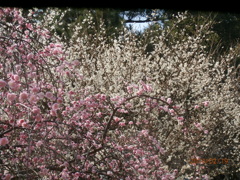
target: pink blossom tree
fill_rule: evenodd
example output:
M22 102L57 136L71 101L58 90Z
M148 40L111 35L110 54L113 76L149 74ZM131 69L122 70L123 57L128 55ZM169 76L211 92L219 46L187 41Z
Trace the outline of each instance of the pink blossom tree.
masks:
M148 130L148 126L138 127L142 123L143 119L133 120L131 124L124 118L124 114L128 113L132 99L152 99L142 94L151 90L149 85L143 84L137 88L137 95L129 94L129 97L111 97L104 94L93 94L83 87L77 90L71 90L69 86L69 80L81 81L82 77L74 66L67 59L60 42L49 34L49 31L31 22L31 18L24 18L21 14L21 9L1 8L0 16L1 20L1 75L1 119L0 123L1 175L1 179L36 178L46 177L52 179L87 179L98 178L103 179L107 177L116 178L134 179L138 178L142 179L151 178L174 179L177 173L164 168L164 164L159 157L164 156L164 151L157 137ZM169 104L162 100L154 104L162 103Z

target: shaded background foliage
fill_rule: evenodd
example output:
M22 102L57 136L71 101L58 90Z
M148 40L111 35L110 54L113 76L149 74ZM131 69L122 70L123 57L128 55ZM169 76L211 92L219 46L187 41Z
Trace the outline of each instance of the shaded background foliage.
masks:
M172 41L182 40L180 39L184 37L174 37L174 31L180 31L184 28L189 36L194 35L196 28L212 20L211 33L206 35L211 41L211 43L208 42L204 43L207 47L208 51L214 52L216 56L227 53L232 46L238 46L240 35L240 13L209 11L188 11L188 18L180 23L177 28L174 28L175 16L180 13L185 12L180 10L162 9L135 9L121 8L117 9L107 8L60 8L60 14L56 15L54 18L57 23L55 23L55 29L51 30L61 37L66 43L70 39L74 32L74 27L78 24L82 24L89 12L93 18L96 32L89 29L88 25L83 25L83 29L80 30L86 34L93 34L100 31L100 24L104 25L108 38L111 39L121 36L118 29L127 28L131 31L133 23L149 23L149 26L143 31L149 31L154 30L152 37L156 35L157 31L169 28L175 29L171 35L172 37ZM37 10L34 15L34 19L38 21L42 20L46 12L51 10L47 8L42 8ZM148 47L146 52L153 50L148 38L144 40ZM240 59L236 58L233 63L236 67L240 63ZM139 37L141 39L143 32L137 30L136 33ZM28 13L28 9L24 9L24 13ZM63 17L61 16L61 12L65 12Z
M63 23L56 27L57 33L60 35L67 33L67 37L70 37L72 33L72 29L76 23L81 23L86 16L87 12L90 11L94 19L97 28L99 26L102 19L109 35L113 33L115 28L123 27L127 23L137 23L150 22L154 21L158 24L162 24L163 28L169 28L173 25L173 21L174 17L181 11L173 10L168 10L138 9L122 9L100 8L96 9L84 8L69 8L66 14L61 18L59 23ZM240 37L240 14L228 12L220 12L212 11L214 12L202 11L187 11L192 15L178 26L180 31L181 26L187 27L190 36L193 32L194 34L195 25L200 25L210 20L214 21L214 24L212 28L213 33L215 33L213 40L218 44L219 40L226 51L231 45L236 45ZM41 20L42 17L47 8L41 8L36 16L35 15L36 19ZM61 11L65 11L67 9L62 7ZM57 15L55 18L59 20ZM25 9L26 13L29 10ZM69 29L68 24L71 24ZM138 18L141 17L141 19Z

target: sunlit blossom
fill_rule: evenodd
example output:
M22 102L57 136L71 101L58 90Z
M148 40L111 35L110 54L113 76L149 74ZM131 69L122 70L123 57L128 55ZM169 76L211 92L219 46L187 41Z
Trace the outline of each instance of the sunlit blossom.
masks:
M8 101L12 102L13 101L17 98L17 95L14 93L8 93L7 97Z

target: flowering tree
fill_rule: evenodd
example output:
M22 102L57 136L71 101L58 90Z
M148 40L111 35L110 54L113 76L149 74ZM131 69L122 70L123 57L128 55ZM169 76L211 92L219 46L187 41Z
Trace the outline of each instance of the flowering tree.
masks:
M237 166L210 167L206 165L200 166L188 163L194 158L227 158L236 161L240 150L236 148L239 133L239 104L237 86L235 75L237 71L230 65L235 54L234 50L225 56L213 60L211 53L207 53L201 44L209 27L209 23L197 28L196 35L184 38L178 42L169 42L170 30L159 31L159 36L154 36L150 41L155 49L151 53L146 53L146 46L144 42L151 32L146 33L140 42L132 32L122 32L122 38L109 41L102 25L98 34L80 35L81 26L76 26L75 32L68 43L62 43L61 38L49 32L46 28L54 29L53 11L46 11L51 15L45 15L45 21L39 23L32 18L31 10L27 17L23 17L20 9L2 8L0 12L1 25L0 44L0 69L0 110L1 114L0 125L0 164L1 168L0 175L2 179L23 179L32 178L65 179L171 179L187 175L201 179L214 175L221 171L237 170ZM90 16L85 21L94 32ZM179 16L176 20L176 24L186 16Z
M150 109L151 114L147 118L154 116L157 120L154 122L161 123L153 125L165 148L175 155L168 157L167 161L170 168L182 167L182 174L187 174L193 170L191 166L187 163L190 159L195 157L200 158L229 158L233 164L239 161L239 150L238 146L239 128L239 102L238 98L239 94L239 83L237 79L239 71L233 65L238 53L238 48L231 49L227 55L215 56L215 50L207 51L204 45L209 42L208 38L211 33L210 28L213 23L201 24L195 27L195 34L190 36L185 30L179 31L173 30L188 16L184 14L176 17L175 22L171 29L148 31L139 40L137 36L128 31L124 31L119 39L113 39L110 45L104 35L104 31L93 38L96 43L92 43L93 37L79 35L77 29L81 29L81 26L76 26L76 30L70 42L70 46L67 51L71 56L73 60L77 59L81 62L80 72L88 76L80 84L76 84L75 88L77 89L81 86L88 86L99 92L118 95L125 96L127 92L127 88L122 88L127 84L136 84L140 81L146 81L152 85L155 90L151 95L166 96L171 99L182 109L181 114L181 118L178 118L180 127L172 122L168 116L164 117L162 113L153 115ZM239 168L234 165L222 166L202 167L202 172L213 175L219 173L235 171ZM150 42L153 50L147 54L146 51L148 45L144 42ZM91 29L91 17L87 21ZM133 107L138 107L142 103L138 102ZM178 41L174 41L174 37L181 37ZM166 110L172 111L168 106ZM141 114L141 118L147 115Z

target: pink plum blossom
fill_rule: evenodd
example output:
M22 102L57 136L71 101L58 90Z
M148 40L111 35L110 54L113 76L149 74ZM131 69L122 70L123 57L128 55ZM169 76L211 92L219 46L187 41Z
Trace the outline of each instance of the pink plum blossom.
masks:
M40 121L42 121L42 116L39 114L37 114L35 118L37 119L35 120L39 122Z
M38 93L39 91L39 87L34 87L31 89L33 93Z
M41 109L36 106L33 106L32 113L35 114L39 114L41 110L39 110Z
M0 145L3 146L8 144L9 143L9 139L8 141L7 137L2 137L4 138L0 138Z
M76 66L78 66L80 64L79 60L74 60L72 63Z
M195 127L196 127L200 130L204 129L203 128L201 124L202 123L194 123Z
M153 91L152 90L152 89L151 85L147 84L144 83L146 82L141 81L140 82L142 86L144 91L149 92Z
M144 89L140 88L137 92L136 94L139 96L143 94L144 93Z
M16 91L18 91L21 85L15 81L13 80L12 80L8 82L9 87L13 90Z
M167 101L166 100L164 96L162 96L159 98L163 101Z
M59 109L60 107L59 103L55 103L52 105L52 109L55 110Z
M23 119L19 119L17 122L18 126L22 126L22 124L26 121Z
M43 141L39 140L41 141L36 142L36 146L39 147L42 145L43 145Z
M53 93L51 92L46 92L45 97L49 98L47 99L52 99L53 97Z
M208 134L208 130L204 130L204 134Z
M205 107L209 106L209 101L204 101L203 104Z
M26 26L29 30L33 30L33 28L32 24L28 23L27 22Z
M27 56L27 60L31 60L33 57L34 56L33 53L29 53Z
M167 98L167 103L170 104L172 103L172 99L171 98Z
M96 116L100 118L101 116L102 118L102 114L103 113L100 112L96 113Z
M55 116L57 116L57 114L56 110L51 110L50 113L50 115Z
M62 103L63 101L63 99L61 98L57 98L57 103Z
M121 122L118 124L122 127L126 125L125 122Z
M21 125L23 126L21 127L28 128L29 126L27 122L23 122Z
M4 80L0 80L0 88L2 88L6 86L7 84Z
M62 53L62 49L58 47L57 47L53 49L52 53L55 55Z
M44 94L43 92L39 92L37 95L39 99L43 99L45 95Z
M25 90L24 92L21 92L19 96L19 101L22 102L26 101L28 98L28 94Z
M180 116L181 117L177 117L177 120L182 121L184 120L184 117Z
M194 108L194 109L198 109L200 106L199 105L195 105Z
M133 87L131 86L127 86L127 90L130 95L133 91Z
M14 93L8 93L7 98L7 100L11 102L15 100L17 97L18 96Z
M31 94L29 98L28 99L31 104L36 104L38 100L38 98L35 94Z
M101 94L100 97L101 100L105 101L107 96L105 94Z
M173 115L175 114L175 111L173 109L169 109L170 114Z
M11 174L6 174L4 178L4 180L11 180L12 176Z
M209 176L206 174L204 175L202 175L202 179L205 180L209 180Z
M146 137L148 134L148 130L143 130L142 129L141 134Z
M116 117L114 117L114 121L117 122L121 121L120 120L120 118Z
M137 149L134 153L137 155L141 156L143 153L143 151L139 149Z
M19 81L20 79L19 75L15 74L14 76L13 74L13 78L15 81Z
M129 121L129 125L132 125L133 123L133 121Z

